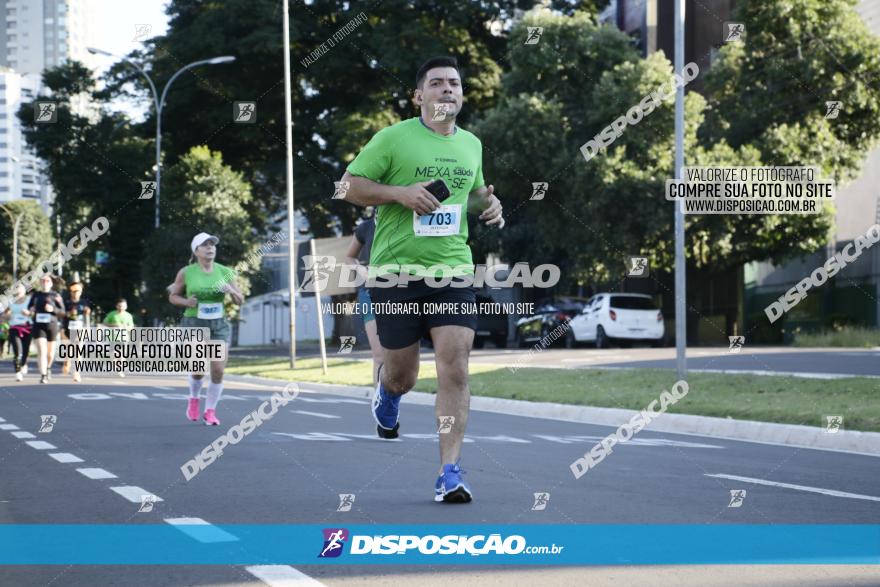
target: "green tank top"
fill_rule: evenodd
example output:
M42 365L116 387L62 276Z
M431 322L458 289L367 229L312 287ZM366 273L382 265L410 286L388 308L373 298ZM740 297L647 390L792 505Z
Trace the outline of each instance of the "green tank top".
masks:
M199 304L196 308L185 308L184 317L194 317L206 319L224 318L223 305L226 294L220 290L225 284L230 282L234 279L235 273L232 269L215 262L210 273L205 273L197 262L189 265L184 269L185 298L195 296Z

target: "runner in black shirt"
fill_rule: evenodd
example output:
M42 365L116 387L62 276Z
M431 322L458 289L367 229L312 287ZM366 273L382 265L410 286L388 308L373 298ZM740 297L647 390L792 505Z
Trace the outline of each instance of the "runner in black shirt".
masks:
M51 368L54 358L55 342L59 329L59 320L65 316L64 303L61 295L53 291L53 275L47 274L40 279L41 291L32 295L28 308L32 312L33 320L32 339L36 341L38 354L38 364L41 376L40 383L48 383L51 375Z
M91 312L90 303L86 299L82 297L83 288L83 284L77 279L68 286L69 297L65 302L65 307L66 315L63 321L63 327L64 337L70 341L70 328L82 329L88 327L88 322ZM68 359L64 364L62 372L67 375L73 362ZM75 382L81 382L81 374L74 369L73 378Z

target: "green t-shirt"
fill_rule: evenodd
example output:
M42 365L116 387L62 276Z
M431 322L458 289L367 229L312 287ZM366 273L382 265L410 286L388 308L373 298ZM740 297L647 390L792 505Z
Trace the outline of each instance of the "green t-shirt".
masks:
M350 174L366 178L385 185L406 186L421 182L443 179L452 194L442 205L459 205L459 231L447 236L417 236L414 230L414 211L398 204L387 204L378 207L375 232L369 264L377 274L400 272L393 268L382 269L383 264L398 267L409 264L421 267L406 271L416 275L473 275L472 255L468 245L467 200L470 192L485 185L482 170L482 145L478 138L460 127L453 135L443 136L429 129L417 117L400 122L376 133L347 169ZM447 265L456 268L451 272L426 271L433 265Z
M104 324L112 326L125 327L133 328L134 326L133 315L126 311L121 312L114 310L107 314L104 321Z
M226 284L232 281L236 274L234 270L215 262L210 273L205 273L197 262L187 266L184 271L185 293L184 298L195 296L199 304L220 304L221 312L212 314L216 318L223 318L222 306L226 294L220 289ZM186 308L183 315L187 317L199 317L199 307L195 308Z

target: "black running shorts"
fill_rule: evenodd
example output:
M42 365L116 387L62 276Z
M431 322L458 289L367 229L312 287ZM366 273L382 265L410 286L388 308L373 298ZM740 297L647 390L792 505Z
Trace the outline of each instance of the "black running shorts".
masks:
M57 322L51 322L49 323L39 323L33 324L31 333L32 339L46 338L50 342L54 342L58 336L59 326Z
M379 338L383 347L389 349L402 349L420 341L422 337L429 337L431 328L450 325L467 327L475 331L477 327L476 300L476 290L472 287L453 287L449 285L437 288L428 286L423 279L407 283L407 287L392 287L388 288L374 287L368 288L376 321Z

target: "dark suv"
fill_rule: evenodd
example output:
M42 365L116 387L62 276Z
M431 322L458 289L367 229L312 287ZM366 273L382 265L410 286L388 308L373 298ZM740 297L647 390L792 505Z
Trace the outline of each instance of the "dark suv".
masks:
M549 336L552 331L563 323L568 321L582 310L587 300L583 298L566 296L541 300L536 306L534 314L519 319L516 324L516 342L518 347L524 348L530 343L538 341ZM565 339L565 332L559 331L555 343L562 343Z

